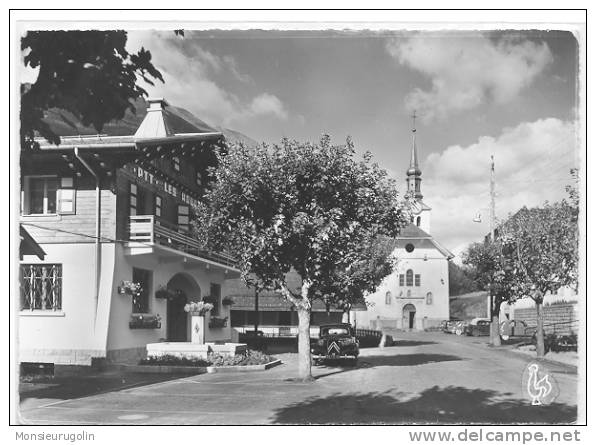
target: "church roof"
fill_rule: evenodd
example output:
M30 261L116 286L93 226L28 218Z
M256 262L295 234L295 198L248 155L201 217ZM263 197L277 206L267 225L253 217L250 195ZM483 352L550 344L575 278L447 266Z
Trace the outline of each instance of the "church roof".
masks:
M448 259L455 257L452 253L435 240L432 236L413 224L410 224L403 229L397 239L397 248L405 248L405 244L413 244L415 248L435 248Z

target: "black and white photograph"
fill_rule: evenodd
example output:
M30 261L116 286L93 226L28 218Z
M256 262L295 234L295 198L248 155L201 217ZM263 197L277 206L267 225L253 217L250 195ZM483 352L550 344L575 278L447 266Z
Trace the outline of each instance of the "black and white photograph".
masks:
M525 426L529 436L511 436L506 443L580 442L578 426L586 423L586 226L586 15L580 10L548 14L547 20L501 19L498 11L486 12L478 22L441 19L442 11L407 22L400 11L380 11L378 21L320 19L298 20L288 11L276 22L253 20L200 19L201 11L169 11L163 19L109 15L106 19L61 19L61 12L15 16L11 22L11 191L10 334L11 424L19 427L16 439L34 440L40 426L388 425L421 427L399 437L407 442L500 441L483 430L435 437L429 426Z

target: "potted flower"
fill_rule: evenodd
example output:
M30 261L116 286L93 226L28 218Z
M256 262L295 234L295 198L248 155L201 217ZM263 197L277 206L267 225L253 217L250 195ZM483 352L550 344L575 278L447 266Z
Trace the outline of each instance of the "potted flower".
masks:
M226 306L230 306L234 304L234 300L230 297L224 297L222 301L222 305Z
M193 315L204 316L208 312L214 308L213 304L209 303L205 303L203 300L198 302L190 302L184 306L184 311L192 314Z
M171 298L175 296L175 291L172 290L161 284L155 292L155 297L159 299L166 299Z
M211 304L211 305L215 306L216 302L216 300L214 297L210 296L203 296L201 300L205 303Z
M142 293L143 289L140 283L129 281L122 281L118 288L118 294L125 294L129 295L138 296Z
M205 342L205 314L215 307L210 303L205 303L203 300L198 302L191 302L185 305L184 310L191 314L191 343L204 344Z

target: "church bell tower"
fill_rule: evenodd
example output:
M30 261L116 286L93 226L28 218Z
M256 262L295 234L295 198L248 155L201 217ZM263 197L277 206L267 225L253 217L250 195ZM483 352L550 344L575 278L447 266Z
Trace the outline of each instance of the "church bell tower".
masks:
M412 118L412 143L409 168L406 173L407 193L413 201L411 205L412 217L412 223L419 227L427 233L430 231L430 212L431 208L422 201L423 196L421 190L421 177L422 173L419 166L416 139L416 112L414 111Z

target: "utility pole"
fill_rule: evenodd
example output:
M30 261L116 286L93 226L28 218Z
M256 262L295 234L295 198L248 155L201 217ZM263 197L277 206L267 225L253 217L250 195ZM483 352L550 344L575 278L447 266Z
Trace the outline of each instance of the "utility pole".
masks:
M493 283L491 277L490 294L490 312L489 310L491 321L491 341L494 346L501 346L499 327L499 312L500 308L495 308L495 299L493 289ZM495 179L494 156L491 154L490 190L490 219L489 223L490 227L490 241L494 243L495 239L494 233L495 231ZM496 315L496 321L494 320Z
M495 219L495 174L494 161L494 157L495 156L491 155L491 162L490 185L490 231L491 241L494 241Z

